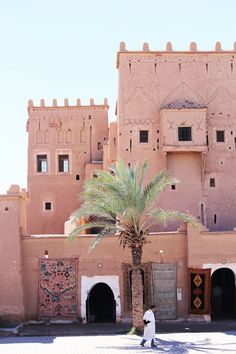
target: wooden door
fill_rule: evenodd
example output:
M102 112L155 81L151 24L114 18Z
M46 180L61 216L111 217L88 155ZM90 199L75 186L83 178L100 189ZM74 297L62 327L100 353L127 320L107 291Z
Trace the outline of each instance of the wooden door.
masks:
M176 319L176 264L165 264L153 263L152 267L153 279L153 297L154 303L157 307L156 318L159 319Z

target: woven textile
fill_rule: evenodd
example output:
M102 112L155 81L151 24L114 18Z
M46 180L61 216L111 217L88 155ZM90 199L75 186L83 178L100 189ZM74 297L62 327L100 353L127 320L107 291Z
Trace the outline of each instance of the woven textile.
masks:
M189 296L188 307L189 313L194 314L210 314L210 289L211 289L210 285L210 281L211 269L196 269L190 268L188 271L188 278Z
M39 260L39 291L38 314L39 318L75 319L77 316L77 276L77 259L46 259L44 258Z

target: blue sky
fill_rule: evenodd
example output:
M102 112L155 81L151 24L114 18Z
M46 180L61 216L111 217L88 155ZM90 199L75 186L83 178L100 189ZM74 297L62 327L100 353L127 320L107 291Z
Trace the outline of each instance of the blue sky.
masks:
M5 193L10 184L18 184L22 187L26 187L27 164L27 135L25 129L27 118L27 102L31 97L37 104L41 98L45 98L46 104L50 104L53 98L57 98L62 105L64 98L68 98L72 104L77 97L82 99L82 104L88 104L90 97L94 97L96 103L101 103L106 96L111 106L109 116L110 120L114 120L114 110L117 93L117 71L115 67L116 55L120 41L125 41L128 50L141 50L143 42L149 42L151 50L163 50L166 42L172 41L174 49L183 50L188 49L190 41L197 41L199 50L213 50L216 41L221 41L223 49L232 49L236 36L236 0L230 0L148 0L144 1L136 0L89 0L85 1L77 0L0 0L0 115L1 127L0 150L0 193Z

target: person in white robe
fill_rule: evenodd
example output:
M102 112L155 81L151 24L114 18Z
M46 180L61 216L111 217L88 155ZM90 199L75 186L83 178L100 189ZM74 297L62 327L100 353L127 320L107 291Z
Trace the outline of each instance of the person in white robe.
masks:
M145 312L143 317L144 327L144 332L142 341L140 344L143 348L146 341L151 341L151 347L156 347L155 342L155 319L154 312L156 311L156 307L155 305L151 305L149 309Z

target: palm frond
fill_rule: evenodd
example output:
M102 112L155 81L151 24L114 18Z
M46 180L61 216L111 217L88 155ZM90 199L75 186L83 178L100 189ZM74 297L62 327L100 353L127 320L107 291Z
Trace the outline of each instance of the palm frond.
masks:
M96 235L95 239L92 243L89 248L89 252L90 251L96 247L98 243L106 237L111 236L112 236L117 233L117 228L115 227L109 227L111 228L106 228L104 229Z
M150 217L153 218L160 223L164 224L169 220L173 220L173 219L189 223L194 227L197 227L199 224L199 222L192 216L191 215L176 211L169 211L161 209L155 209L151 212Z

